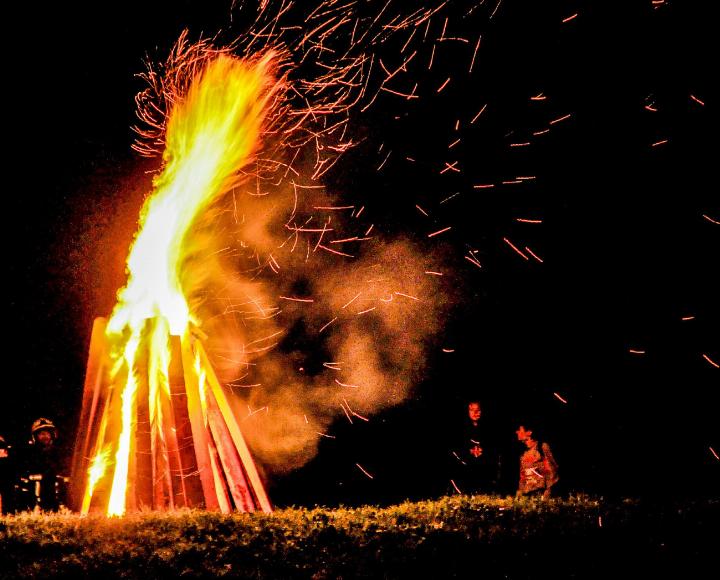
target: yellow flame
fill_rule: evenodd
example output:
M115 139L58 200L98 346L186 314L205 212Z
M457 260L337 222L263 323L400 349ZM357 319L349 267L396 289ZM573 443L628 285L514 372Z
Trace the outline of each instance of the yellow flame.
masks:
M206 372L202 365L199 350L195 354L194 368L196 375L198 378L198 389L204 421L207 423L206 376Z
M122 426L115 458L115 469L107 515L124 515L125 511L127 481L133 425L134 400L137 389L137 382L134 372L128 372L128 378L121 396L122 402ZM127 343L124 356L128 370L132 369L140 338L134 335Z
M107 444L101 452L97 453L93 459L88 471L88 486L82 503L81 514L86 515L89 511L90 504L94 491L96 485L104 476L107 470L111 451L111 447Z
M279 87L273 83L273 64L274 54L270 52L252 63L222 54L210 62L192 83L185 99L175 105L168 120L164 158L165 168L154 182L154 194L146 200L140 216L140 229L132 246L128 260L128 283L118 294L118 302L108 323L108 338L113 346L116 359L115 374L123 367L127 372L127 380L122 391L122 408L121 431L116 443L115 468L107 515L121 515L125 513L129 462L135 426L134 421L135 398L138 387L135 367L140 349L148 349L149 411L153 433L163 437L159 425L162 420L160 401L162 396L168 396L169 334L183 335L191 321L197 323L183 292L181 277L185 250L184 241L195 219L215 197L237 184L241 178L238 172L246 165L258 148L269 102Z

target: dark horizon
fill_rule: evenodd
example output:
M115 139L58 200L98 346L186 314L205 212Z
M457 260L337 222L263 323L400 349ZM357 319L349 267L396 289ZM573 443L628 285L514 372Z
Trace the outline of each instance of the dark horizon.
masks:
M715 54L709 9L702 2L558 3L548 6L503 0L492 19L484 5L473 18L459 19L454 34L482 40L471 74L466 73L473 46L438 49L432 71L422 70L423 98L412 101L386 98L352 122L364 141L327 176L346 200L361 200L386 236L408 236L427 251L446 256L447 275L458 299L430 353L428 370L406 404L350 425L341 415L330 430L337 438L321 441L319 455L305 468L272 482L269 491L285 503L378 502L443 493L449 433L464 418L467 400L481 399L485 416L509 442L519 421L540 422L559 459L565 491L636 495L641 494L716 495L720 478L718 424L720 360L717 266L720 247L720 205L714 184L711 81ZM57 5L8 18L16 51L10 64L12 106L8 109L12 154L8 168L14 175L8 240L12 371L0 417L0 433L17 444L29 437L29 426L39 415L54 418L71 446L80 402L92 318L107 315L123 279L123 262L156 161L141 160L131 151L134 102L145 55L161 60L185 27L193 38L223 30L242 32L242 19L227 0L210 8L187 2L116 2L93 7ZM535 251L540 260L518 254L509 243ZM430 240L426 235L449 225L453 229ZM447 161L463 169L441 173ZM508 183L519 176L533 176L527 183ZM364 475L355 465L365 466L375 479ZM455 151L447 146L457 138L463 138ZM394 153L378 172L388 149ZM464 256L476 256L481 269ZM551 126L546 136L532 133ZM454 80L437 92L448 76Z

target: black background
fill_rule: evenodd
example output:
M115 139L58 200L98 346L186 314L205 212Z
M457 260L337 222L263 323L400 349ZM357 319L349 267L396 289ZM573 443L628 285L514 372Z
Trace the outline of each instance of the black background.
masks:
M462 302L451 312L423 380L408 404L352 425L339 419L311 465L270 485L277 503L381 502L446 492L449 433L464 419L467 399L481 398L486 419L511 443L518 420L540 422L560 461L565 489L615 494L665 493L695 495L716 493L720 466L710 448L720 451L717 433L720 372L701 355L720 363L717 277L720 231L720 211L713 158L718 158L711 79L716 76L717 38L704 2L528 2L504 0L491 20L492 6L481 6L473 19L457 19L453 33L469 38L471 47L438 48L433 70L417 73L423 98L411 102L384 96L356 125L367 138L330 176L348 199L362 200L385 231L410 234L432 252L428 233L450 225L454 228L439 238ZM114 292L122 283L122 265L152 164L131 153L134 104L145 55L162 58L184 27L195 37L222 29L242 30L243 18L224 1L58 3L7 14L5 21L5 177L6 286L9 291L0 433L19 443L35 417L54 417L69 442L75 429L92 317L110 311ZM573 115L527 147L509 147L568 113ZM536 176L530 183L473 190L472 184L498 183L518 176ZM502 239L534 250L545 262L521 259ZM484 35L472 75L466 72L477 34ZM95 252L110 236L117 240L116 254ZM446 162L458 161L463 173L441 172ZM461 257L474 249L482 270ZM517 217L543 219L542 225L517 222ZM389 149L394 151L382 171L375 171ZM488 108L471 127L469 122L486 102ZM358 462L374 475L372 481L356 468ZM451 151L446 147L459 136L463 142ZM450 76L452 80L440 94L434 91ZM529 100L542 92L546 101Z

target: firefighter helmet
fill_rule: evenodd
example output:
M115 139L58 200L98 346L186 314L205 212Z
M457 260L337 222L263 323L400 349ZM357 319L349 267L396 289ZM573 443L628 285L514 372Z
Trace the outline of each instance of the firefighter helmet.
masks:
M39 431L46 430L50 431L55 439L57 435L57 429L54 423L50 420L46 418L42 417L34 421L31 429L31 433L34 439L36 435Z

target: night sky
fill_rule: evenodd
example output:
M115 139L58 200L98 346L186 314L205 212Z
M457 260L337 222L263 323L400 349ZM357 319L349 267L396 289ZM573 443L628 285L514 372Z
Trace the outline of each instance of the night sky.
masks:
M437 42L445 18L438 18L420 49L414 75L420 98L412 101L384 93L370 110L353 118L353 129L365 139L327 176L346 201L363 203L384 235L407 236L443 258L456 301L429 357L428 371L406 404L352 425L339 418L314 462L270 486L278 503L380 502L445 493L450 432L464 418L467 399L479 397L487 420L511 443L518 420L531 419L542 426L560 463L566 490L629 495L654 492L695 495L716 493L720 479L718 420L720 393L719 285L720 215L716 181L717 136L711 79L717 76L717 39L705 1L539 2L479 2L451 2L447 35L469 40ZM138 158L131 150L134 101L145 56L161 61L182 30L188 27L191 37L241 34L247 17L228 1L56 3L49 7L32 5L6 19L9 40L5 58L6 196L6 247L9 319L5 324L8 373L0 413L0 434L20 443L38 415L56 419L70 445L79 407L92 318L108 314L123 279L123 263L155 162ZM374 475L372 481L356 468L357 462ZM426 66L434 43L433 69ZM478 37L483 37L469 73ZM302 25L302 8L292 16Z

